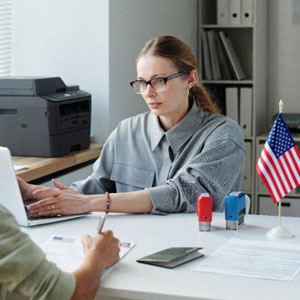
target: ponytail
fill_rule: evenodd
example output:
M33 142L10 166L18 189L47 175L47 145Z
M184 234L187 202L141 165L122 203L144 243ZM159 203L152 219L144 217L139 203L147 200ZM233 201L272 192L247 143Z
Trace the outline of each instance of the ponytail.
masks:
M199 111L206 111L210 112L214 114L220 114L220 110L216 103L213 101L213 97L211 94L204 86L197 84L190 89L190 95L193 96L198 107Z

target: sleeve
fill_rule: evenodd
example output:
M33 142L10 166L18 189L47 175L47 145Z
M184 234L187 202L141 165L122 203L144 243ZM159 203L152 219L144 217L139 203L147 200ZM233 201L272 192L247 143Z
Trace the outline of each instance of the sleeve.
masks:
M184 166L175 177L167 181L165 185L148 189L152 201L153 207L152 213L157 214L166 213L189 212L196 212L197 196L201 193L209 193L213 199L213 211L224 211L224 199L227 194L235 190L239 190L244 167L245 153L244 149L231 139L212 142L205 146L201 152L190 160L189 164Z
M72 188L82 194L90 195L93 194L102 194L107 191L112 192L116 192L115 182L110 180L110 175L113 167L114 159L114 155L115 143L117 131L115 129L108 138L105 143L101 152L100 157L96 161L93 166L93 173L85 179L80 181L75 182L71 184L71 188Z
M25 298L33 300L42 299L52 300L57 299L70 299L75 289L76 280L71 274L63 272L54 265L45 259L45 255L42 251L25 233L21 232L13 216L2 206L0 206L0 293L18 295L23 299Z

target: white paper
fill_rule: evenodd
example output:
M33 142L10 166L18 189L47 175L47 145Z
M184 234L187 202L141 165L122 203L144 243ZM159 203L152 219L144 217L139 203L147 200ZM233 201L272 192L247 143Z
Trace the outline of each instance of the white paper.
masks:
M28 169L28 166L24 165L17 165L19 166L15 165L14 164L14 169L16 172L21 170L25 170Z
M286 243L245 240L232 238L199 264L194 270L194 271L215 273L227 275L233 275L266 279L288 281L292 281L300 270L300 245Z
M48 260L56 264L61 270L68 272L72 272L76 270L81 264L84 258L84 252L83 247L81 242L81 238L77 237L53 235L41 246L42 249L45 253ZM134 247L135 243L129 242L119 242L120 252L120 260ZM113 268L115 266L110 266L112 267L106 269L102 276L103 280Z

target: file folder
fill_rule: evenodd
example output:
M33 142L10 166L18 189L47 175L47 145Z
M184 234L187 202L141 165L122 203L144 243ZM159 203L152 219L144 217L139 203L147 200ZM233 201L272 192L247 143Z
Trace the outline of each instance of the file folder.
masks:
M245 142L246 156L245 163L245 167L243 176L242 181L242 185L241 190L245 192L251 192L251 185L252 181L251 176L251 160L252 162L251 155L252 151L251 150L251 142Z
M230 24L229 23L229 0L217 0L217 24L226 25Z
M213 30L208 30L207 33L208 46L211 60L212 78L214 80L220 80L221 78L221 74L219 58L218 59L216 44L216 32Z
M230 25L240 25L241 23L241 0L229 0L229 21Z
M242 80L246 78L245 74L235 51L232 43L228 35L228 34L223 31L219 31L219 35L222 43L224 47L226 54L229 60L235 76L237 80Z
M202 29L201 33L202 41L202 47L203 59L203 63L202 67L203 69L204 79L208 80L212 80L211 64L210 59L209 53L208 44L207 38L206 31Z
M247 137L251 136L252 132L252 88L251 88L244 87L240 88L240 114L239 112L240 118L240 125L242 129L243 135Z
M239 123L239 119L238 112L239 111L238 106L239 108L238 101L238 88L236 87L228 87L226 88L225 89L225 95L226 111L226 115L230 118L234 120L238 123Z
M241 0L241 24L244 25L252 25L253 23L253 0Z

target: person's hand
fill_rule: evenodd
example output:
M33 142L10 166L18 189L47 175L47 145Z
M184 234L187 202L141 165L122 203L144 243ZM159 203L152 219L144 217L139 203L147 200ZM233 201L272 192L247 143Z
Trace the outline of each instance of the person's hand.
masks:
M66 191L73 192L73 193L78 194L78 192L77 192L71 188L60 183L54 179L52 179L52 183L57 189Z
M85 253L85 258L82 264L73 274L76 280L76 287L71 300L79 300L83 299L87 300L94 299L95 294L96 294L100 284L100 279L105 268L109 267L119 261L119 252L120 250L118 246L119 241L113 235L112 231L105 231L104 233L93 236L86 235L82 237L82 241Z
M87 213L87 204L88 196L79 193L69 188L62 190L58 188L54 189L50 188L42 188L36 190L32 193L34 197L42 200L28 206L27 207L30 213L37 214L43 216L66 215L82 213Z
M24 201L31 199L35 199L32 193L34 189L33 190L33 185L27 183L21 178L17 176L17 178L20 190L23 200Z
M86 235L82 237L82 241L87 260L96 268L99 263L103 264L103 267L106 268L116 263L119 259L119 255L120 249L118 246L119 240L114 237L112 231L109 230L97 235L93 236Z

